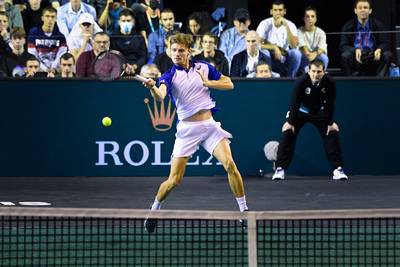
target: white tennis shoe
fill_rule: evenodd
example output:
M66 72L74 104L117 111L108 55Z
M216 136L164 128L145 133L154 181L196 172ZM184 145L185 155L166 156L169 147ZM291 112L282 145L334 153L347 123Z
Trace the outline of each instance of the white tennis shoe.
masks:
M283 169L280 167L278 167L275 171L274 175L272 176L272 180L284 180L285 178L285 173L284 169Z
M333 173L333 180L348 180L348 177L344 172L342 168L342 167L339 166L339 167L334 170Z

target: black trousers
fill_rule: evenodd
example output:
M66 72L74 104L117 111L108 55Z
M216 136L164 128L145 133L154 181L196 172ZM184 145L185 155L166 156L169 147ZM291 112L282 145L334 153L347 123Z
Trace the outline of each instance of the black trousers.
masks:
M388 70L390 66L392 59L392 52L388 51L383 52L379 61L374 61L373 55L365 59L365 63L361 64L356 61L354 53L347 51L341 54L341 60L343 71L346 76L376 76L381 77L388 76Z
M299 112L294 121L293 125L295 128L295 134L290 130L283 132L282 138L278 148L276 166L284 169L288 168L290 164L294 154L297 137L302 127L307 123L311 123L317 128L322 139L326 154L326 155L332 166L334 168L341 166L343 167L343 160L341 155L341 151L338 132L336 131L331 131L328 136L326 134L328 125L321 115L311 116L305 113Z

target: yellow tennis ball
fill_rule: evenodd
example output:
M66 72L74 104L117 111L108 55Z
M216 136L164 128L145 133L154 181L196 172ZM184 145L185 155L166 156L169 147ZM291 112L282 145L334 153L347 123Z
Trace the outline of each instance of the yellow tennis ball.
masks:
M110 117L104 117L102 120L102 124L106 127L110 126L112 123L112 121Z

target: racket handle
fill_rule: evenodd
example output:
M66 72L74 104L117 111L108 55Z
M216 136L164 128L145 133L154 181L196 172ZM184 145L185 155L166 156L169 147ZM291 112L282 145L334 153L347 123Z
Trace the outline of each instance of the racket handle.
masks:
M148 79L144 77L139 75L135 75L133 78L138 81L142 82L146 82L150 79Z

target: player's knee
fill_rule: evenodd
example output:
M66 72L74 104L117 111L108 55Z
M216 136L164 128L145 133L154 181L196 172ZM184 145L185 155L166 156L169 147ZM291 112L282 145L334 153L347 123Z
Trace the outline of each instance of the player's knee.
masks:
M175 187L180 184L180 183L182 179L183 178L179 175L175 174L176 175L171 175L168 180L169 184L169 188L171 188L171 189Z
M233 173L237 172L237 168L235 163L232 158L230 158L226 160L224 164L225 169L227 172L228 173Z

